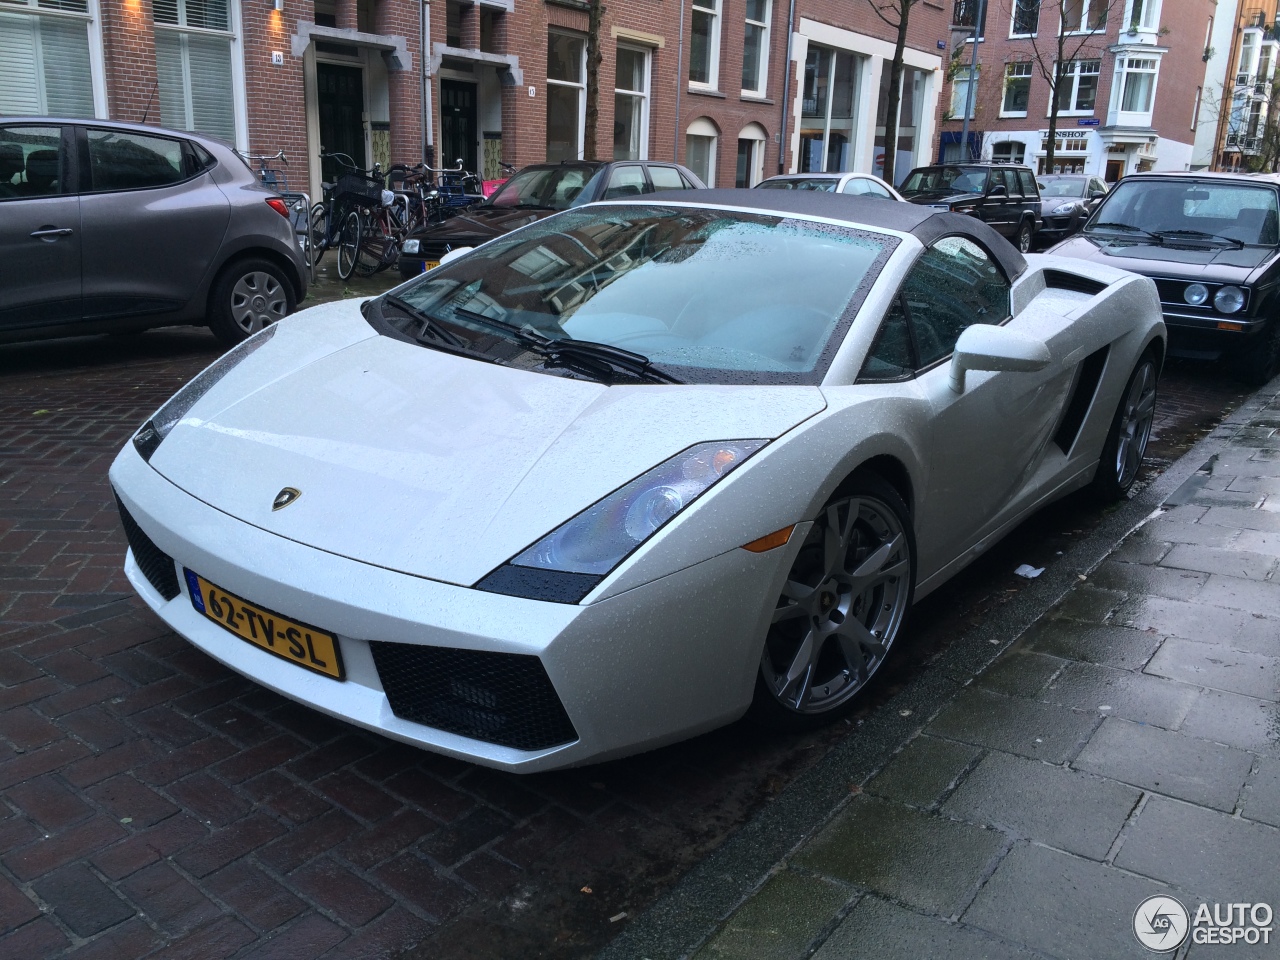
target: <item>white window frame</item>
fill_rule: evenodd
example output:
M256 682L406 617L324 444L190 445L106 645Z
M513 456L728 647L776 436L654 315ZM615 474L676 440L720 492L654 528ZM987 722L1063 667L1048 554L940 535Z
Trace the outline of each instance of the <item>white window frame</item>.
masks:
M1115 103L1116 111L1121 123L1140 122L1147 122L1153 115L1161 57L1129 54L1117 57L1114 87L1117 92ZM1138 73L1150 75L1150 101L1146 110L1125 110L1124 101L1129 75ZM1133 66L1135 62L1152 66Z
M1006 140L992 144L991 158L994 162L998 160L1003 162L1021 164L1025 162L1026 144L1017 140Z
M581 50L579 68L580 83L550 78L549 68L546 82L548 87L555 86L578 90L577 103L578 120L577 127L576 159L582 159L585 155L585 117L586 95L586 37L573 31L548 29L548 43L552 35L565 36L581 42ZM546 145L544 132L544 150Z
M690 18L691 41L690 46L690 58L688 84L691 89L719 91L719 72L721 48L721 25L723 9L723 0L692 0ZM708 45L707 81L694 81L691 76L693 66L692 17L700 14L711 17L711 27Z
M648 161L651 87L652 83L652 50L646 47L637 45L618 43L617 51L625 50L630 53L639 54L643 57L643 89L638 91L621 89L616 86L616 69L615 73L615 112L617 97L624 96L639 100L641 104L640 115L640 136L638 161Z
M758 57L757 84L754 88L743 87L741 91L743 95L764 98L767 94L769 54L771 39L771 26L773 11L773 5L772 0L764 0L764 17L763 21L752 20L744 15L745 25L758 27L762 28L760 43L760 52ZM745 53L746 36L744 27L744 61Z
M965 104L958 94L962 83L966 85L977 83L981 75L981 65L972 67L967 64L958 69L952 80L951 101L951 119L964 120ZM978 101L976 88L968 103L969 119L973 121Z
M1096 112L1098 90L1095 86L1094 101L1094 107L1087 109L1078 108L1074 106L1078 100L1080 76L1098 76L1100 84L1101 66L1101 60L1082 59L1069 61L1071 68L1070 72L1062 76L1058 75L1055 66L1055 76L1059 83L1069 80L1071 84L1071 109L1063 108L1059 110L1058 115L1071 117L1086 116L1092 116ZM1056 82L1051 93L1051 99L1046 112L1046 116L1051 116L1053 103L1060 94ZM1081 69L1084 64L1094 64L1094 69L1084 74Z
M1105 33L1109 27L1105 21L1100 27L1087 26L1091 21L1091 13L1099 7L1109 14L1107 8L1109 0L1081 0L1081 10L1080 27L1076 29L1067 29L1067 25L1062 16L1065 12L1065 0L1060 0L1058 31L1064 35L1083 35Z
M735 151L743 141L750 141L753 145L750 158L750 167L748 171L748 187L754 187L764 179L764 166L766 145L768 140L767 132L757 123L752 122L742 128L735 143ZM735 186L736 184L736 151L735 153Z
M42 18L70 20L86 23L90 74L92 86L93 119L104 119L108 117L108 112L102 30L102 18L99 0L87 0L86 13L58 10L39 6L38 0L25 0L25 2L5 3L0 10L17 15L32 15Z
M1038 25L1043 6L1041 0L1011 0L1010 38L1029 38L1038 36ZM1034 2L1036 7L1036 29L1026 32L1016 32L1018 7L1025 2Z
M1159 30L1162 0L1126 0L1123 20L1120 29L1121 33L1142 31L1147 32L1153 32ZM1135 22L1135 7L1141 12L1141 22Z
M707 117L699 117L690 123L686 129L685 160L685 165L691 167L688 162L688 137L693 136L703 137L711 140L709 150L707 176L702 178L708 187L716 187L719 141L720 135L714 124ZM693 171L701 176L701 171Z
M227 0L228 30L214 30L182 25L181 21L185 19L186 0L175 0L180 24L168 24L155 21L153 7L151 24L154 31L170 32L180 36L187 35L221 37L230 39L231 82L233 97L232 109L236 148L242 152L248 150L248 134L245 73L243 55L241 10L239 0ZM200 132L192 130L192 104L188 101L186 105L186 131L191 132ZM184 54L183 62L185 87L190 88L189 64ZM153 104L155 115L159 116L159 103L158 98Z
M1029 106L1029 91L1033 65L1031 61L1015 61L1007 64L1004 79L1004 85L1002 90L999 116L1003 118L1024 118L1028 116L1028 110L1006 110L1005 105L1010 81L1026 79L1028 87L1028 108ZM1015 75L1012 71L1016 68L1025 68L1025 72L1020 72Z

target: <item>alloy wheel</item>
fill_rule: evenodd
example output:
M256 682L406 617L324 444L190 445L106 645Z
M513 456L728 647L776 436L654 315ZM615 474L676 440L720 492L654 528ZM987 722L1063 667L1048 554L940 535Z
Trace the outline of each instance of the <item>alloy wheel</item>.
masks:
M1140 467L1150 435L1156 405L1156 383L1155 364L1150 360L1145 360L1139 367L1131 379L1117 425L1118 435L1114 468L1118 483L1121 488L1127 488L1133 481Z
M232 288L230 308L233 321L245 334L252 334L281 319L288 314L288 299L282 283L275 277L264 271L250 271L241 276Z
M804 714L819 714L838 709L856 695L884 661L905 617L910 600L911 563L910 542L898 514L879 498L865 495L834 502L813 525L792 566L772 618L761 663L761 678L772 696L786 710Z

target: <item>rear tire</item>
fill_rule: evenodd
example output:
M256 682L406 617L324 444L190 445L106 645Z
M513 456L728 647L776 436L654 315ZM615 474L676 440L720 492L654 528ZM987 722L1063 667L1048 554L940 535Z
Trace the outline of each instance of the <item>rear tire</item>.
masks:
M777 731L800 731L824 725L848 713L891 651L904 625L913 600L916 546L909 510L893 487L874 472L857 473L824 508L797 552L765 637L749 716L762 727Z
M1150 348L1139 360L1126 385L1106 439L1092 486L1095 495L1103 502L1109 503L1124 500L1137 478L1149 439L1155 411L1159 370L1156 354Z
M343 219L338 241L338 275L344 281L350 278L357 262L363 231L362 218L359 209L351 209Z
M1033 227L1030 221L1024 219L1019 226L1014 242L1019 251L1024 254L1030 252L1032 244L1033 234Z
M268 259L247 258L233 263L220 274L212 289L206 322L216 337L226 346L234 346L260 330L292 313L296 306L295 294L280 268Z

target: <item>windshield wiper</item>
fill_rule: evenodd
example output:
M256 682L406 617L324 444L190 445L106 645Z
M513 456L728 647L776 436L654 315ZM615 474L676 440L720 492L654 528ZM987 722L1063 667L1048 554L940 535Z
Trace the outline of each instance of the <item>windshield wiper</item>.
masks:
M1219 235L1191 229L1172 229L1174 230L1155 231L1152 235L1162 240L1170 238L1184 237L1217 241L1232 245L1236 249L1241 249L1245 246L1244 242L1236 238Z
M440 342L457 349L470 351L467 343L464 339L418 308L397 296L387 295L382 299L421 325L416 333L411 333L419 342L430 341Z
M1141 234L1146 237L1159 240L1159 236L1146 230L1127 223L1106 221L1089 225L1085 232L1092 232L1098 229L1112 229Z
M649 358L644 355L602 343L566 337L549 337L528 325L522 326L460 307L453 310L456 316L496 331L501 335L543 358L552 365L561 365L581 370L600 380L601 366L630 373L641 379L676 384L684 382L653 365Z

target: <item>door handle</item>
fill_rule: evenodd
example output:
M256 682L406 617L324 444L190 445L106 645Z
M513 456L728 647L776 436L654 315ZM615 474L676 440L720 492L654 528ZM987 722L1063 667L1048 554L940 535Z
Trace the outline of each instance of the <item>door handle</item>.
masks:
M69 236L73 234L72 228L61 228L50 226L45 226L31 233L30 237L50 241L59 237Z

